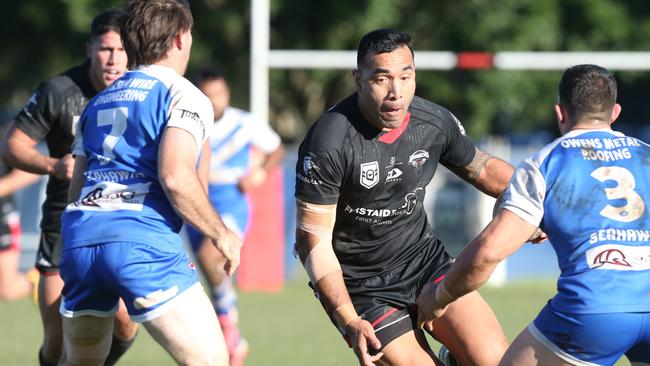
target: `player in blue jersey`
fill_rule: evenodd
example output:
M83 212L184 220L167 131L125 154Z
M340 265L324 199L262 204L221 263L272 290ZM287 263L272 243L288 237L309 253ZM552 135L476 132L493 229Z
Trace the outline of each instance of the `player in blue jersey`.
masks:
M559 102L554 107L560 131L563 135L520 164L514 174L495 218L466 248L449 271L447 277L436 286L428 286L419 299L420 325L430 328L432 319L444 314L447 305L485 282L496 265L526 242L538 227L545 231L557 255L561 274L557 283L558 293L550 300L531 324L521 332L506 353L501 363L507 365L613 365L625 354L633 365L650 365L650 207L646 207L650 196L650 146L641 141L610 129L622 109L616 102L617 88L615 79L606 69L593 65L579 65L566 69L559 84Z
M184 220L193 225L224 254L227 274L232 274L238 265L241 242L235 233L228 229L211 206L202 185L196 168L200 151L213 125L213 113L209 100L183 76L186 69L192 43L192 17L187 0L135 0L128 3L121 28L123 43L133 69L90 101L79 121L73 151L76 158L68 205L62 216L63 242L61 273L64 283L61 308L65 340L62 364L101 364L108 351L112 321L119 298L123 298L132 320L142 323L155 340L181 365L228 365L228 355L215 313L198 279L178 233Z
M250 219L250 205L246 194L252 188L263 183L267 174L279 164L284 154L284 149L278 136L265 121L258 120L250 113L230 106L230 91L228 83L221 70L209 67L200 70L195 77L194 83L211 101L215 117L215 126L209 138L211 153L208 184L210 201L229 228L243 238L247 230ZM237 297L232 281L223 271L222 266L214 265L224 260L220 252L199 232L188 225L187 230L191 245L206 279L211 287L212 302L217 314L226 342L231 359L231 366L241 366L248 351L248 345L240 335L238 324Z
M73 67L63 73L40 84L24 107L14 119L0 147L3 159L16 168L32 173L48 175L45 201L42 206L41 233L36 259L36 267L40 275L38 290L38 301L43 327L43 342L38 355L40 366L56 365L60 357L62 348L62 332L61 317L58 310L63 282L59 275L61 247L61 229L60 216L67 202L67 195L73 168L71 149L74 127L88 101L122 75L127 66L127 56L122 46L118 21L124 15L120 11L112 9L101 12L93 20L90 27L90 38L86 49L87 60L81 64ZM132 344L137 333L137 325L131 322L123 304L116 317L111 351L106 364L113 365ZM45 155L36 146L42 141L46 143L48 151Z

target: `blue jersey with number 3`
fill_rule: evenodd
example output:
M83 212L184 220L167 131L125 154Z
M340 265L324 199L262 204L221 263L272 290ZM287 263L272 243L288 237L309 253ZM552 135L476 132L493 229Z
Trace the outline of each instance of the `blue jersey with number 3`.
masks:
M501 207L510 210L529 223L540 226L546 233L557 255L561 274L557 284L558 294L551 300L551 306L559 310L577 314L625 312L650 312L650 146L636 139L608 129L571 131L521 163L514 174Z
M172 69L160 66L147 66L129 72L91 100L81 117L76 130L73 154L87 156L88 167L85 173L85 184L77 201L69 205L62 216L62 230L65 249L81 246L117 241L136 242L153 244L180 243L178 234L182 221L169 202L158 179L158 149L165 128L172 127L184 129L195 138L197 154L213 124L213 112L209 100L195 87Z

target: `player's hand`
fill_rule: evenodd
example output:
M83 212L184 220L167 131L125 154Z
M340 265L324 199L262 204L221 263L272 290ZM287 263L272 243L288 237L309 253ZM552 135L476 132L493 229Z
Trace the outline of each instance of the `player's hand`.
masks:
M417 324L418 328L426 330L430 332L433 331L433 321L441 316L445 313L446 307L441 306L436 300L435 294L437 285L433 283L431 283L424 286L417 300L418 312L418 317Z
M238 235L228 229L227 229L225 234L217 240L213 240L213 244L223 255L226 259L224 269L229 276L232 276L240 263L240 251L242 244L242 242Z
M537 244L542 242L548 239L547 234L540 229L538 227L535 232L529 239L528 241L533 244Z
M346 337L351 344L355 354L357 357L361 366L374 366L376 361L378 361L384 354L380 352L371 355L368 347L372 347L375 351L381 349L381 344L379 340L376 336L372 325L367 321L360 318L351 321L346 327Z
M72 177L75 163L74 159L71 154L68 153L59 159L55 164L53 168L53 176L61 180L70 181Z

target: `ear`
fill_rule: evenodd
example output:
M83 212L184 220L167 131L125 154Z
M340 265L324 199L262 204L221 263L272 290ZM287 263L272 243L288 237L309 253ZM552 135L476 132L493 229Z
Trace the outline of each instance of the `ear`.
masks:
M352 73L354 80L356 90L358 93L361 89L361 74L359 70L355 69L352 72Z
M86 55L88 58L92 58L91 55L92 51L92 47L91 42L87 42L85 46L86 50Z
M566 122L566 110L563 106L559 104L555 104L554 106L554 110L558 124L562 124Z
M616 103L615 104L613 108L610 122L611 123L613 123L619 116L621 112L622 108L620 104Z
M182 32L179 32L173 39L173 46L180 51L183 50L184 46L185 46Z

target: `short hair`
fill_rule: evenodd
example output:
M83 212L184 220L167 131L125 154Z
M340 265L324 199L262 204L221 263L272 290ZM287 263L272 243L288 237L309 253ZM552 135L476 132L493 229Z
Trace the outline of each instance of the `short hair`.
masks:
M120 32L121 25L126 15L124 11L116 9L108 9L96 15L93 19L90 26L90 37L91 41L105 34L110 31L113 31L119 34Z
M187 0L130 0L125 9L127 14L121 28L121 37L129 62L129 67L133 68L139 65L145 65L152 64L164 58L172 45L174 37L183 32L191 30L193 23L192 15Z
M396 31L391 29L378 29L365 34L360 40L357 51L357 68L361 68L362 64L366 61L366 58L369 53L375 53L375 54L391 52L398 48L405 46L408 47L413 56L413 51L411 43L411 34Z
M559 103L566 108L570 119L576 121L586 116L600 120L607 118L605 122L609 122L609 116L604 116L605 113L609 114L616 103L617 95L617 83L613 75L606 69L597 65L583 64L571 67L565 70L559 83Z
M190 77L191 81L198 87L203 83L208 81L217 80L223 79L227 84L227 80L223 71L223 70L217 67L210 66L206 66L201 68Z

